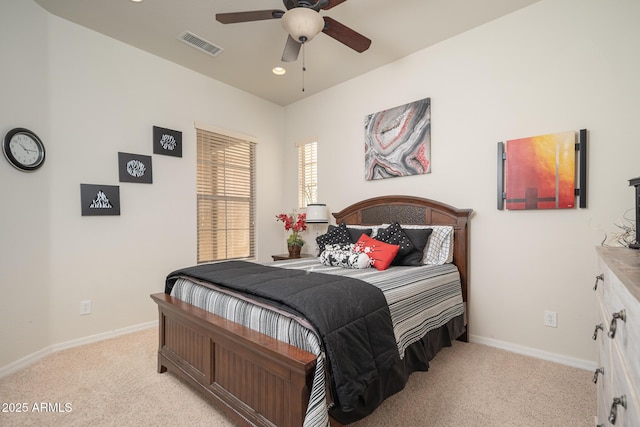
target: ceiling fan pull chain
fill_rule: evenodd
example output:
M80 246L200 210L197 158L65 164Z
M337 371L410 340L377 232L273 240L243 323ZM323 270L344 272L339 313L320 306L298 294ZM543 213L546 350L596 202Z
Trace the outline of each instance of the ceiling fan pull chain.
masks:
M306 70L305 61L305 44L306 43L302 42L302 57L303 55L302 62L302 92L306 91L305 90L305 74Z

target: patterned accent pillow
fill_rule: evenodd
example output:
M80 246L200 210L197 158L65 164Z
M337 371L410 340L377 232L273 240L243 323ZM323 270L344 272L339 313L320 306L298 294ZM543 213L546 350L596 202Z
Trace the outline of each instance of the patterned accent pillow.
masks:
M441 265L446 263L450 263L453 261L454 231L452 226L430 226L433 230L431 235L425 252L424 263L431 265Z
M356 269L369 268L372 264L372 260L365 253L359 252L355 252L355 244L343 245L337 244L339 245L326 245L324 250L321 254L319 259L321 263L325 265Z
M395 222L388 227L380 230L377 234L376 239L386 243L401 246L392 264L396 265L400 265L403 258L415 250L415 246L403 230L399 223Z
M400 248L400 246L386 243L372 238L364 234L363 234L355 245L355 249L356 251L365 253L371 260L373 267L381 271L387 269L394 259Z
M316 242L318 247L319 255L323 252L326 245L331 244L348 244L352 243L346 224L343 223L324 234L317 237Z

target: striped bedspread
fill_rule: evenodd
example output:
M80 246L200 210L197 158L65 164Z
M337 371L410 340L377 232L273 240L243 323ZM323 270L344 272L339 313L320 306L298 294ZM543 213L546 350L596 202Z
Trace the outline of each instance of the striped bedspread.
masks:
M389 305L399 354L402 358L407 347L421 338L429 331L442 326L464 312L458 268L451 264L416 267L392 267L384 271L373 269L353 269L325 266L314 257L276 262L272 265L283 268L302 269L323 273L347 276L365 281L381 289ZM286 312L270 310L241 296L214 290L180 278L175 284L171 293L174 297L312 353L318 357L310 399L304 423L305 427L329 426L325 381L325 362L319 339L306 323Z
M462 314L464 310L459 272L454 264L414 267L394 266L382 272L372 268L362 269L350 269L322 265L317 259L302 258L294 260L281 261L275 264L279 267L301 269L323 273L345 276L360 279L381 289L389 306L400 357L404 357L404 351L409 345L423 337L428 331L442 326L454 317Z

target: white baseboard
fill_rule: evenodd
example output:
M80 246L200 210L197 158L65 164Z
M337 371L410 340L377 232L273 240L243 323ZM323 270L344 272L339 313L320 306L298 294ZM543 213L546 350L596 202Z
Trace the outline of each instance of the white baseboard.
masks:
M469 338L470 342L485 345L492 347L498 348L515 353L533 357L561 364L590 371L594 371L596 368L596 362L548 352L507 342L502 341L475 335L470 335Z
M148 322L94 335L68 341L52 345L22 358L6 366L0 368L0 379L5 377L34 363L48 355L59 351L92 343L151 328L158 326L158 320ZM591 371L596 370L596 362L565 356L507 342L470 334L469 338L470 342L498 348L515 353L533 357L569 366Z
M85 337L51 345L47 347L20 359L10 364L0 368L0 379L5 377L36 362L50 354L63 350L104 340L151 328L158 326L158 320L148 322Z

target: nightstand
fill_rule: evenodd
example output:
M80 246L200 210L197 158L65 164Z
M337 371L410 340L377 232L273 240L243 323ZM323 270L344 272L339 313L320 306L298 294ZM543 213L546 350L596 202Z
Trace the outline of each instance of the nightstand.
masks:
M287 260L290 259L299 259L297 258L290 258L289 254L280 254L278 255L272 255L273 261ZM300 254L299 258L307 258L314 257L314 256L310 254L303 253L301 254Z

